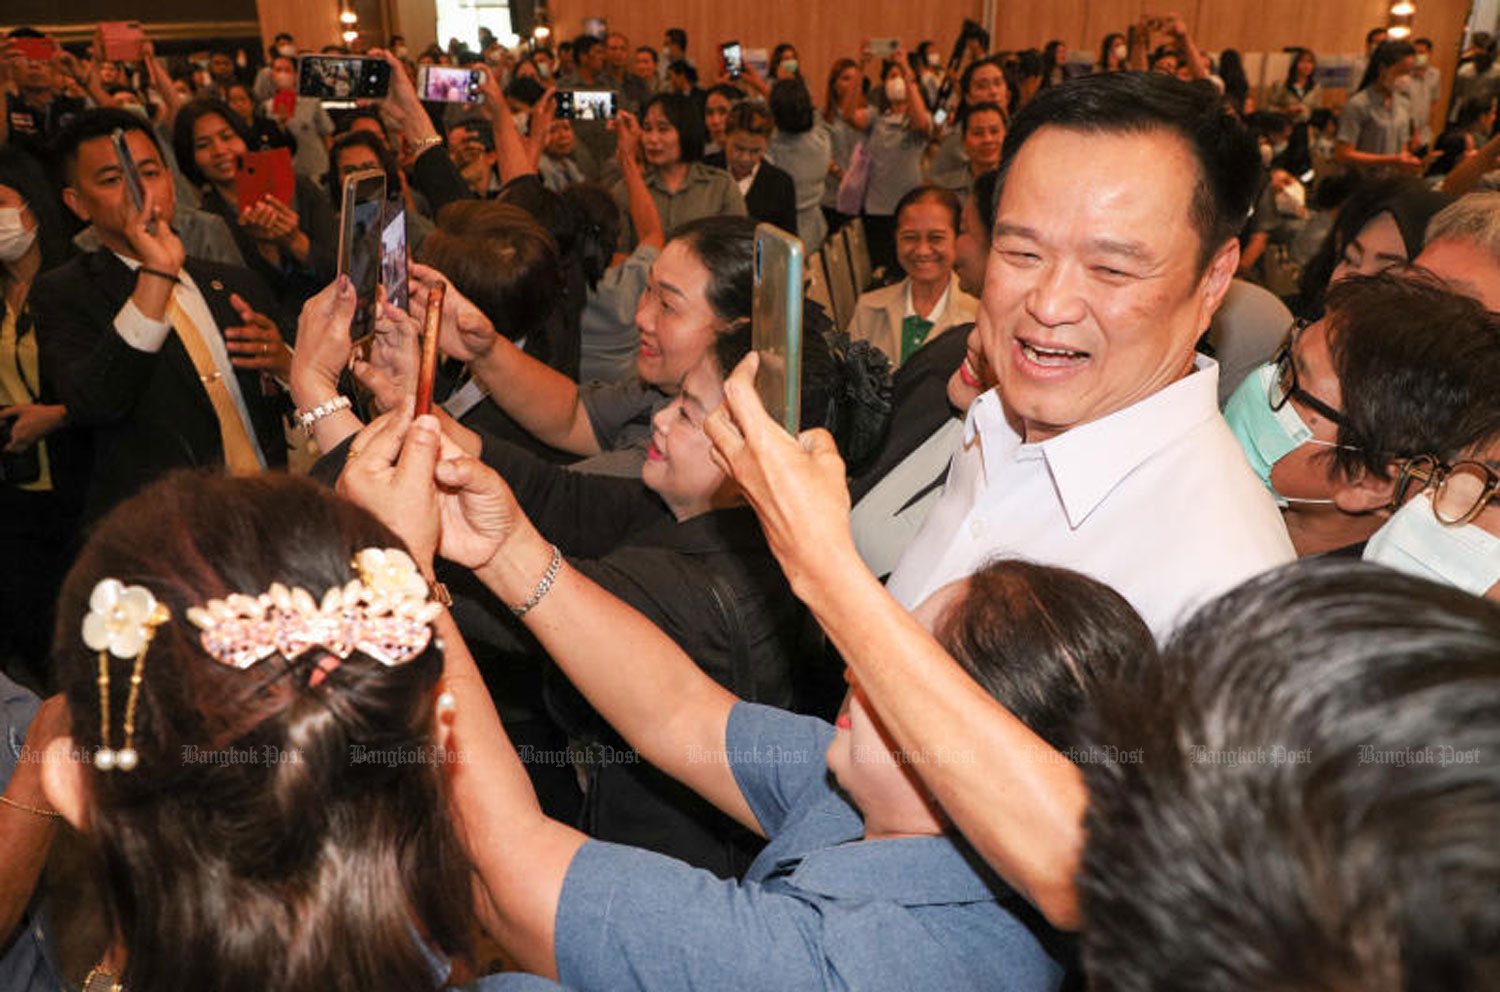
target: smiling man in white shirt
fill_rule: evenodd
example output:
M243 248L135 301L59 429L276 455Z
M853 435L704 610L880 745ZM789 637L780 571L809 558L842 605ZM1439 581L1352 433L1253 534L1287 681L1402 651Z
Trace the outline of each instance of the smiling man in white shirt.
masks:
M998 385L971 407L942 498L890 577L889 592L908 609L1001 554L1077 569L1115 586L1163 639L1197 604L1294 555L1283 524L1217 409L1217 365L1193 350L1231 283L1239 253L1236 236L1253 200L1259 175L1254 143L1210 90L1161 76L1110 73L1045 90L1019 114L1006 139L999 210L978 324L983 350Z

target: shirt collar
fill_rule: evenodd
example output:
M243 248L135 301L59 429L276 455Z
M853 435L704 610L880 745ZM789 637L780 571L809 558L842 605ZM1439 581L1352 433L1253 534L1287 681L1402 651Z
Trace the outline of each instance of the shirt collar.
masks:
M950 299L953 284L956 280L956 274L951 274L949 282L928 316L924 318L935 325L940 322ZM908 277L905 281L905 287L903 296L904 306L903 317L917 316L914 306L912 291L912 280Z
M749 175L744 180L735 180L742 196L747 195L750 188L753 184L760 169L760 163L757 163L755 167Z
M788 884L806 892L829 898L846 899L875 899L911 906L986 902L1014 898L1010 890L963 840L950 835L920 837L906 837L876 840L858 840L819 849L804 856L791 872Z
M1127 475L1158 452L1166 448L1210 418L1218 415L1217 395L1218 365L1212 358L1196 354L1193 372L1134 404L1098 420L1079 425L1047 441L1025 445L1006 418L997 390L988 391L976 400L965 423L964 442L966 448L978 433L984 446L982 454L987 486L996 484L1004 477L1006 461L1043 457L1071 527L1078 528Z

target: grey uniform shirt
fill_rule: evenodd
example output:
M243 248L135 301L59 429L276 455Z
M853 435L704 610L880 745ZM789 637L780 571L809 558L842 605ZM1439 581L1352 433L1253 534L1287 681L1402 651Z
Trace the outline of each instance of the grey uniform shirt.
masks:
M765 159L790 174L794 184L797 213L797 235L803 242L806 253L810 254L820 248L827 233L827 225L820 208L829 171L829 164L833 156L831 141L827 131L814 125L809 131L798 134L778 132L769 145Z
M922 183L921 166L927 139L925 134L911 127L905 114L882 114L873 119L869 134L870 171L865 200L865 213L878 216L893 215L901 196Z
M1409 97L1400 90L1391 96L1388 104L1380 91L1373 85L1357 93L1346 102L1340 119L1337 140L1351 144L1357 151L1382 155L1399 155L1412 133L1413 125Z
M745 216L747 212L743 198L735 181L726 170L695 162L690 164L682 185L675 191L668 190L658 171L653 168L647 170L644 177L657 208L664 231L669 238L679 226L702 217L724 215ZM635 246L636 234L630 218L626 183L622 180L613 187L613 194L622 214L620 249L629 253Z

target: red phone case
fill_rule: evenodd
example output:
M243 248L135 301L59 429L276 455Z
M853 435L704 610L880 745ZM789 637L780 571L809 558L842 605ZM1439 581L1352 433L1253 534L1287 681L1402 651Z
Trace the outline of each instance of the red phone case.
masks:
M274 113L290 117L295 111L297 96L296 90L280 90L273 96L272 107Z
M39 38L23 37L9 39L17 54L32 61L46 62L51 60L58 50L57 42L50 38Z
M103 58L107 61L126 62L140 62L144 57L142 46L146 39L138 23L134 21L122 21L118 22L104 22L97 25Z
M244 209L254 205L267 194L273 195L284 204L291 205L295 190L295 180L290 149L279 148L248 153L244 156L242 169L237 182L240 209Z

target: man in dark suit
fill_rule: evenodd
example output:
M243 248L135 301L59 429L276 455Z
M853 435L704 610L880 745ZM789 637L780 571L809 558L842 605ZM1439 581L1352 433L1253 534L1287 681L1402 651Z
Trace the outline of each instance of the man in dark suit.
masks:
M250 270L186 258L182 244L167 222L174 207L173 180L150 129L129 112L103 108L80 115L59 137L56 150L63 173L65 203L93 229L103 247L37 278L31 294L44 387L66 404L69 421L92 447L90 477L77 483L85 487L85 516L92 519L165 472L176 467L214 467L245 476L286 462L286 444L281 414L287 404L277 379L285 380L291 355L277 326L260 314L273 306L268 289ZM145 204L136 210L111 135L121 131L140 176Z
M705 157L705 163L727 169L739 185L749 215L758 221L772 224L794 236L798 234L795 184L788 173L763 159L772 134L773 122L768 110L759 104L743 101L730 108L726 122L723 152Z

